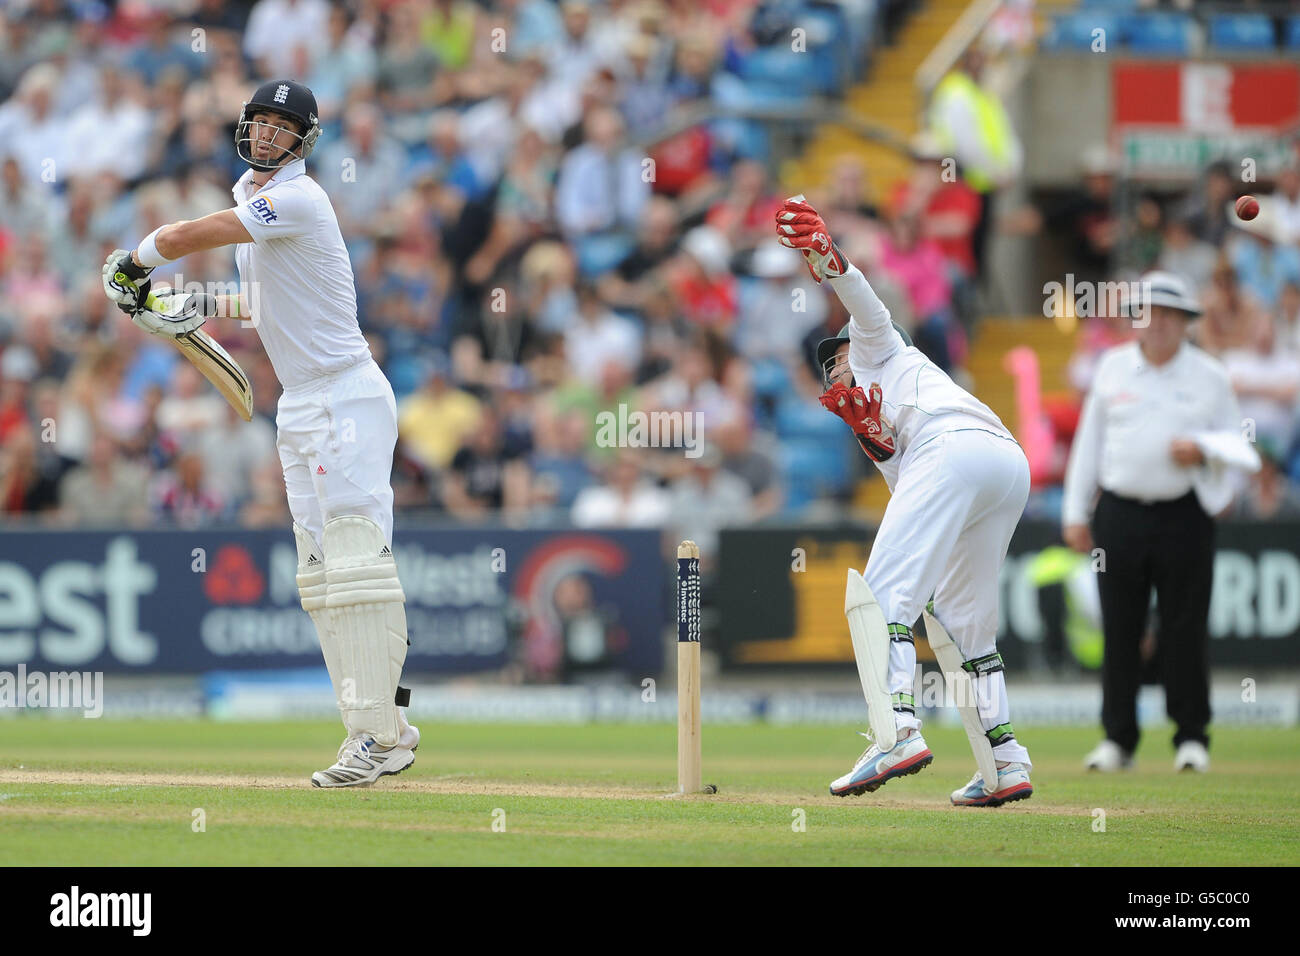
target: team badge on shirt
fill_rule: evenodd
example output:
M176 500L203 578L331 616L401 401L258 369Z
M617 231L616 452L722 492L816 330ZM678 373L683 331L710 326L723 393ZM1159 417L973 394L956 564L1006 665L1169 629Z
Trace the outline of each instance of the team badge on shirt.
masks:
M266 197L256 197L247 203L248 209L264 224L271 224L277 220L272 201Z

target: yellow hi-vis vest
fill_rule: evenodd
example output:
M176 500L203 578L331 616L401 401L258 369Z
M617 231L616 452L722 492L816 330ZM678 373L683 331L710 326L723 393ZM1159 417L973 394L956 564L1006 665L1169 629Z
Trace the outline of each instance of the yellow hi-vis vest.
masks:
M988 168L970 161L969 155L962 164L963 175L971 187L981 193L988 192L995 186L998 174L1009 165L1010 144L1014 141L1014 132L1009 119L999 99L982 88L963 70L951 70L941 81L934 91L931 110L933 131L946 152L956 156L955 133L943 124L944 111L938 107L947 99L954 98L964 101L967 109L975 116L982 156L991 157L993 168Z

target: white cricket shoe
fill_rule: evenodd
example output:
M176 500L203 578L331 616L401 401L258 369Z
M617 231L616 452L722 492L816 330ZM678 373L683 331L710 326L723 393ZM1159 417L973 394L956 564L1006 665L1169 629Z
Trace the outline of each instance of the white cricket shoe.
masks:
M911 729L903 733L890 750L882 752L874 742L862 754L850 772L832 782L830 786L830 794L842 797L875 791L887 781L896 777L917 773L932 762L933 756L919 730Z
M1103 741L1085 757L1084 762L1085 769L1103 772L1112 772L1133 769L1133 757L1131 753L1127 753L1115 742L1108 739Z
M348 739L340 749L337 762L328 769L313 773L311 779L313 786L320 788L353 787L364 787L372 784L382 776L400 773L414 762L414 753L409 749L402 747L381 747L370 737L356 737Z
M991 793L985 790L982 774L977 771L972 779L965 787L951 793L951 802L956 806L996 807L1010 802L1029 798L1033 792L1028 765L1018 762L998 763L996 789Z
M1176 771L1190 770L1203 773L1209 771L1209 757L1208 752L1204 745L1196 741L1189 740L1182 743L1177 750L1174 763Z
M420 738L419 729L408 722L404 708L398 708L398 723L399 735L397 746L404 749L408 749L413 752L418 749ZM351 737L346 737L339 749L339 755L341 756Z

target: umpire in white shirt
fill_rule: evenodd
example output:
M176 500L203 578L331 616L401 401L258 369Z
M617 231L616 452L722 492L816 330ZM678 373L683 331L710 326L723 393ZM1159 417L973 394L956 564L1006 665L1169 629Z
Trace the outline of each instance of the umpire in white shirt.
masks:
M1232 469L1258 470L1259 458L1243 434L1243 425L1228 375L1221 363L1185 340L1185 325L1202 311L1183 279L1163 271L1143 275L1135 307L1137 340L1111 349L1102 356L1072 448L1064 487L1063 534L1071 548L1105 559L1097 574L1105 641L1102 722L1106 738L1084 761L1090 769L1115 770L1130 767L1139 737L1136 702L1143 672L1139 646L1146 629L1153 587L1158 605L1157 643L1161 654L1168 715L1175 725L1176 768L1207 771L1209 722L1208 619L1215 550L1214 518L1232 503Z

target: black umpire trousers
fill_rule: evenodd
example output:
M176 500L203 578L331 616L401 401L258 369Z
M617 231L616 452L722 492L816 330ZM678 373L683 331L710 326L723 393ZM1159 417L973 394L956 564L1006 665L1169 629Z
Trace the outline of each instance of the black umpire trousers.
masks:
M1092 533L1095 546L1104 552L1104 569L1098 575L1104 641L1102 722L1106 737L1128 752L1135 751L1139 737L1136 703L1143 671L1139 645L1146 630L1152 589L1157 597L1158 623L1156 635L1169 716L1176 726L1174 746L1190 740L1208 744L1207 727L1210 720L1208 661L1208 616L1213 575L1215 532L1214 520L1202 509L1193 491L1176 500L1148 504L1102 492L1093 516Z

